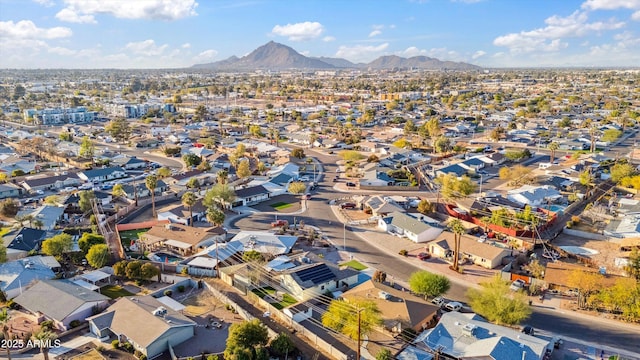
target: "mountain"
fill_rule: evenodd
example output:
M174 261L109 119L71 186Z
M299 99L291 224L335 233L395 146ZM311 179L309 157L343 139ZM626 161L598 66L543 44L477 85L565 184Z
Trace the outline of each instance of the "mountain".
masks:
M475 65L460 62L444 61L424 56L417 56L409 58L405 58L393 55L383 56L367 64L356 64L341 58L317 57L306 57L292 48L282 44L272 41L257 48L249 54L240 58L233 56L221 61L210 63L193 65L191 68L217 70L254 70L258 69L273 70L300 69L336 69L347 68L384 69L414 69L437 70L477 70L482 69Z

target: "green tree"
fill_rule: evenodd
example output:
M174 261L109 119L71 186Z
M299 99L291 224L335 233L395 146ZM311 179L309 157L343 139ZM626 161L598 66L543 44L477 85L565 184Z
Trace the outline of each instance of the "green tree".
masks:
M89 232L85 232L78 241L78 245L81 250L84 254L87 254L90 248L95 245L100 244L106 244L106 240L105 240L104 236Z
M553 163L555 158L555 154L556 152L560 147L559 143L555 142L551 142L548 146L548 148L550 152L550 163Z
M225 213L216 207L209 207L206 211L206 216L208 221L215 226L220 226L224 223L225 217Z
M603 277L600 273L576 269L570 272L567 278L567 285L572 288L576 289L578 292L578 307L582 308L586 307L589 296L601 288L602 281Z
M288 189L287 189L289 193L299 195L299 194L303 194L306 190L306 186L303 182L299 181L294 181L289 184Z
M607 129L606 131L605 129L601 138L602 141L610 143L615 141L622 136L622 131L615 129Z
M69 132L63 132L59 134L59 139L62 141L70 142L73 141L73 135Z
M237 168L236 172L239 178L246 178L252 175L252 173L249 160L245 159L241 161L240 161Z
M42 252L47 255L58 257L65 253L70 252L73 247L73 243L72 236L66 233L62 233L54 236L43 241L42 246Z
M291 156L296 157L294 158L302 159L306 156L303 148L296 148L291 151Z
M442 135L435 140L434 144L434 148L435 152L439 153L443 153L448 152L451 148L451 139Z
M451 200L465 197L475 192L477 187L476 183L471 180L468 176L464 176L459 179L453 174L447 174L439 177L435 179L435 182L440 185L440 192L445 199Z
M126 277L126 271L128 263L126 260L123 260L118 262L113 265L114 275L121 277Z
M459 269L460 245L461 240L461 236L465 233L465 229L463 225L461 220L457 219L453 219L455 220L450 221L448 225L449 229L454 233L454 257L453 270L458 271Z
M0 264L5 263L7 260L7 248L2 244L0 244Z
M616 183L618 183L624 178L632 175L636 172L632 164L626 163L617 163L611 167L610 173L611 175L611 180Z
M472 310L486 319L499 325L516 325L527 319L531 314L531 309L528 304L527 296L522 292L517 292L511 291L509 282L503 280L497 275L492 281L488 282L480 283L481 289L476 289L472 288L468 290L467 295Z
M182 196L181 200L183 205L188 207L190 215L189 220L189 225L193 226L193 207L196 203L197 201L197 197L195 193L191 192L185 192Z
M127 141L130 137L132 131L130 126L127 120L123 118L117 118L107 123L105 127L105 131L110 135L118 142L123 143Z
M226 343L226 348L224 352L224 358L228 360L250 360L255 359L257 348L263 348L268 342L268 331L265 325L258 319L232 324L229 328L229 332Z
M634 278L640 282L640 251L638 248L634 248L631 252L629 256L628 263L624 268L628 275Z
M9 326L11 318L8 312L8 308L7 307L3 307L0 311L0 325L2 330L3 338L4 339L10 339L9 332ZM6 351L8 360L11 360L11 357L10 346L5 346Z
M6 217L15 217L19 210L19 208L18 204L14 199L8 198L0 202L0 214L1 214Z
M162 167L157 170L157 176L162 179L168 177L172 175L171 169L167 167Z
M378 360L390 360L394 359L394 358L391 352L388 348L383 348L376 354L375 359Z
M435 209L435 205L430 202L426 199L422 199L418 204L417 211L422 214L428 214L434 211Z
M87 213L93 210L93 202L95 198L95 195L93 191L89 190L90 191L80 191L79 194L79 198L78 205L82 212L86 214Z
M198 179L199 178L193 177L187 181L186 186L189 189L195 189L200 187L200 183Z
M105 244L96 244L91 247L87 253L86 257L88 264L97 269L101 268L107 264L110 256L108 246Z
M116 184L112 189L112 196L117 197L122 197L126 196L126 193L122 184Z
M289 353L295 350L295 346L293 342L289 336L285 333L279 333L276 337L272 339L269 345L270 349L274 354L279 356L283 356L287 358Z
M405 135L409 135L415 133L417 129L413 121L408 119L404 126L404 133Z
M53 341L57 339L57 335L53 332L45 328L41 328L32 334L31 339L35 341L39 346L45 360L49 360L49 351L52 346Z
M439 296L447 292L450 288L450 282L448 278L444 276L435 274L425 271L418 271L411 274L409 280L409 285L411 290L416 293L422 295L426 298L431 298Z
M188 153L188 154L183 155L182 159L187 167L189 167L189 168L198 166L201 163L202 159L197 155L192 153Z
M158 184L158 180L157 176L152 174L146 177L145 182L146 188L150 191L152 202L152 214L153 218L156 218L155 203L155 188L156 190Z
M338 156L342 159L346 161L357 161L361 160L365 158L365 156L359 152L354 150L343 150L338 153Z
M88 136L84 136L80 145L79 151L79 155L84 158L93 158L95 151L95 146L93 142Z
M224 209L236 199L236 195L234 189L230 186L226 184L222 183L218 183L206 192L203 200L203 204L208 208L213 207L217 207L221 209Z
M326 312L322 316L322 323L324 326L339 332L360 343L360 339L370 333L374 328L382 323L380 311L377 307L376 303L370 300L358 299L351 299L347 302L342 300L333 300L329 305Z
M159 275L161 270L151 263L145 263L141 265L140 270L140 278L144 280L148 280Z
M242 256L242 260L245 262L252 262L263 263L265 259L263 255L258 251L254 250L248 250L250 251L245 251Z

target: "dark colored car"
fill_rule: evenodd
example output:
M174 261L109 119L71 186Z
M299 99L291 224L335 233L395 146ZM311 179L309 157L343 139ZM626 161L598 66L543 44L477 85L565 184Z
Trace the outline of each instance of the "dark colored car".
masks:
M348 187L356 187L356 184L352 182L347 182L346 185Z
M343 203L339 206L343 209L354 209L356 208L356 204L354 203Z
M424 252L420 253L417 256L419 260L424 260L422 261L429 259L431 257L430 253Z
M534 336L535 331L533 327L528 325L527 325L523 327L522 332L523 333L529 335Z

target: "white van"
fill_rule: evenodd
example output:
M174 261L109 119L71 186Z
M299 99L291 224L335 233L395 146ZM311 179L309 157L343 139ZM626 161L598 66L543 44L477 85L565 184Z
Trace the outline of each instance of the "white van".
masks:
M554 164L547 162L545 163L539 163L539 169L546 169L552 166Z

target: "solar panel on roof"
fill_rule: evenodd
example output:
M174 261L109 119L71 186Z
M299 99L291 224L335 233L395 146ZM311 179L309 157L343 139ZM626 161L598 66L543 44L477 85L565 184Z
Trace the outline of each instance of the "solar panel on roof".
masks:
M325 282L334 278L334 275L330 268L325 265L326 264L322 264L317 266L304 269L297 272L296 273L302 282L311 281L316 284Z

